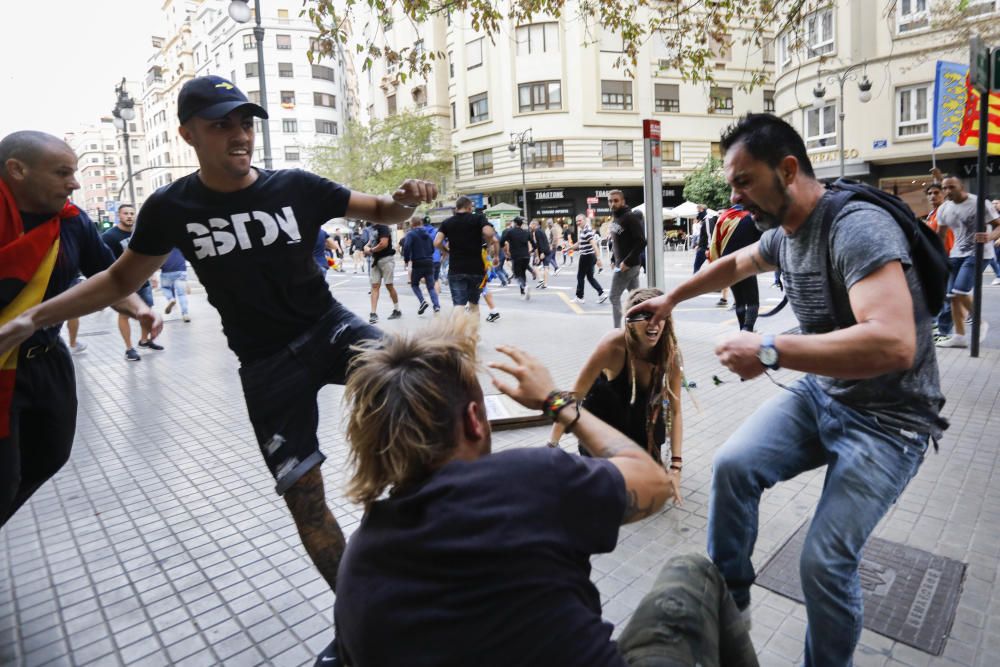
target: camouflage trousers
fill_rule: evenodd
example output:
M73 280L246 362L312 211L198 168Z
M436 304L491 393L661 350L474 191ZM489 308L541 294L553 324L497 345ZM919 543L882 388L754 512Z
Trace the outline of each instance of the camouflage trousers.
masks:
M711 561L703 556L685 555L672 558L662 569L652 590L643 599L618 640L618 647L627 664L634 667L758 667L758 661L745 625L721 575Z

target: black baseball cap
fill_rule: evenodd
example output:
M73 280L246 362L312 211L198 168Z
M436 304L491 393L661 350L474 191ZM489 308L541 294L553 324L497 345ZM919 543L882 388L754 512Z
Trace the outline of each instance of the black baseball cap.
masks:
M236 108L246 107L252 115L267 119L268 115L264 108L249 101L243 92L229 81L219 76L211 75L193 78L183 85L178 98L178 118L182 125L195 116L211 120L223 118Z

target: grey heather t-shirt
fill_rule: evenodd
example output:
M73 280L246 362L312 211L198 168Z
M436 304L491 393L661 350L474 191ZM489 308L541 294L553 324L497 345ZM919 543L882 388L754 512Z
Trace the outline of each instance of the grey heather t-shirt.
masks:
M826 258L821 255L820 235L823 211L829 203L829 196L824 196L803 226L791 236L779 228L764 232L758 247L765 261L781 268L786 295L804 334L826 333L837 328L829 309L826 290L831 289L833 301L839 313L850 313L848 290L856 283L891 261L902 261L913 301L917 336L917 348L913 367L905 371L888 373L871 379L847 380L818 376L819 383L830 396L847 405L874 415L885 425L939 437L948 423L938 415L945 401L940 389L938 365L931 335L931 320L915 270L911 268L908 242L895 220L883 209L864 202L849 202L833 221L829 246L832 269L829 288L823 285Z
M949 256L953 258L967 257L973 254L975 250L974 236L976 231L976 217L977 199L976 195L968 194L966 199L959 204L950 200L943 203L938 210L937 218L939 225L951 228L955 236L955 240ZM987 201L985 207L985 213L984 217L987 223L997 218L997 214L991 202ZM988 260L994 257L993 243L984 243L984 258Z

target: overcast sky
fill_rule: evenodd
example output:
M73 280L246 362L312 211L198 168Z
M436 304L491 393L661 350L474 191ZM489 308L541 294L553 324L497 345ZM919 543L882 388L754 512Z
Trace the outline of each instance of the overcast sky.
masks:
M146 59L152 54L150 37L161 32L160 0L0 0L2 15L0 24L0 137L21 129L41 130L58 136L89 123L97 123L101 116L109 114L115 103L115 86L123 76L138 81L144 76ZM139 98L141 90L129 90L133 97Z

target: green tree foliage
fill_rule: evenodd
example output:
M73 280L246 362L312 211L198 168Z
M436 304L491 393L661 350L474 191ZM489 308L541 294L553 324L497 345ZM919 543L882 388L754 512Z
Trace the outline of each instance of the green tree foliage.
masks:
M714 82L716 55L728 45L740 43L762 49L765 42L783 30L797 28L806 13L831 4L829 0L615 0L435 0L310 0L303 11L321 32L308 56L314 61L338 51L338 43L356 49L363 69L369 69L373 61L380 58L395 68L396 78L404 82L413 75L427 77L436 60L444 60L446 54L405 45L395 50L381 36L396 20L419 24L450 14L462 14L467 24L493 41L511 38L512 27L551 17L582 24L586 44L597 43L603 29L622 36L623 48L615 64L631 75L636 71L640 50L647 42L661 42L665 68L678 71L685 80ZM749 66L743 88L752 88L766 81L765 68Z
M721 160L713 157L689 174L685 179L683 194L685 200L704 205L710 208L718 210L726 208L730 205L730 188L724 177Z
M432 118L407 111L381 119L376 119L366 126L354 121L349 122L342 137L335 142L315 146L311 151L310 167L314 172L359 191L378 194L394 191L407 178L419 178L441 184L448 175L451 167L451 154L441 147L442 141L435 141L435 134L440 131Z

